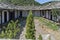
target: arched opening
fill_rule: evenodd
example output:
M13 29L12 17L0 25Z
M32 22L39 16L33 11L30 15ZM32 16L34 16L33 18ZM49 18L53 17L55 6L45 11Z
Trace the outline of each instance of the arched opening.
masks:
M52 20L52 15L50 15L50 20Z
M20 18L22 18L22 11L20 11Z
M4 22L7 22L7 12L4 12Z
M10 12L9 13L9 20L14 20L15 16L14 11Z

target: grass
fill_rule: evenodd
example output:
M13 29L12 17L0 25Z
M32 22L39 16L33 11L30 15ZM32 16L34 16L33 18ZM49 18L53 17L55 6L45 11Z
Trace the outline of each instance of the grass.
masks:
M50 20L40 17L35 17L38 19L40 19L38 20L42 23L41 24L45 25L49 28L54 30L58 30L59 27L58 26L56 23Z

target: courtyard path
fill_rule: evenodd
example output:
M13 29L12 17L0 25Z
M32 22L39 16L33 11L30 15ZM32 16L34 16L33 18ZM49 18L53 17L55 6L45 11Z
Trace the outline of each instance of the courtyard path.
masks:
M26 40L25 37L25 28L24 28L20 36L20 39L18 40Z
M25 37L25 31L26 33L25 28L26 21L24 20L20 22L22 23L20 23L21 25L21 29L20 27L21 31L19 40L26 40Z
M41 34L43 38L43 40L49 40L50 36L51 38L51 40L55 40L54 36L50 33L49 32L47 32L51 30L46 30L48 29L44 28L44 25L40 24L39 20L35 19L34 21L35 23L36 35L36 40L38 40L39 35Z
M38 40L39 35L41 34L43 38L43 40L49 40L50 37L51 39L52 40L60 40L60 32L58 31L54 31L48 28L44 25L41 24L38 19L34 19L35 27L36 31L36 35L34 36L36 36L36 40ZM26 27L25 26L26 22L24 21L21 22L22 25L21 25L23 29L21 29L20 37L19 40L26 40L25 37Z

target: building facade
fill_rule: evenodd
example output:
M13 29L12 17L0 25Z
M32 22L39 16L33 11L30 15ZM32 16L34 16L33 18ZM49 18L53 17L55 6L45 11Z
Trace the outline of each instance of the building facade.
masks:
M59 8L60 4L60 3L59 1L58 6L55 6L58 4L51 5L53 4L51 4L44 6L17 6L9 4L1 3L0 4L0 24L2 24L14 19L22 17L27 17L29 13L29 10L32 10L33 15L39 17L43 17L54 21L58 21L60 18L60 16L59 16L55 19L53 15L51 10L56 8L59 9L60 7Z

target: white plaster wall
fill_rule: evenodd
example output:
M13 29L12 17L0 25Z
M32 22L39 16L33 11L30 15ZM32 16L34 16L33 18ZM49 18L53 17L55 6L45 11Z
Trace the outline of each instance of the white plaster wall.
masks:
M22 11L22 17L27 17L29 13L27 10L23 10L25 11Z
M46 18L48 18L48 11L46 11Z
M18 18L20 15L20 11L18 11Z
M40 11L38 10L39 11L34 11L33 14L34 16L38 16L39 18L40 14Z

